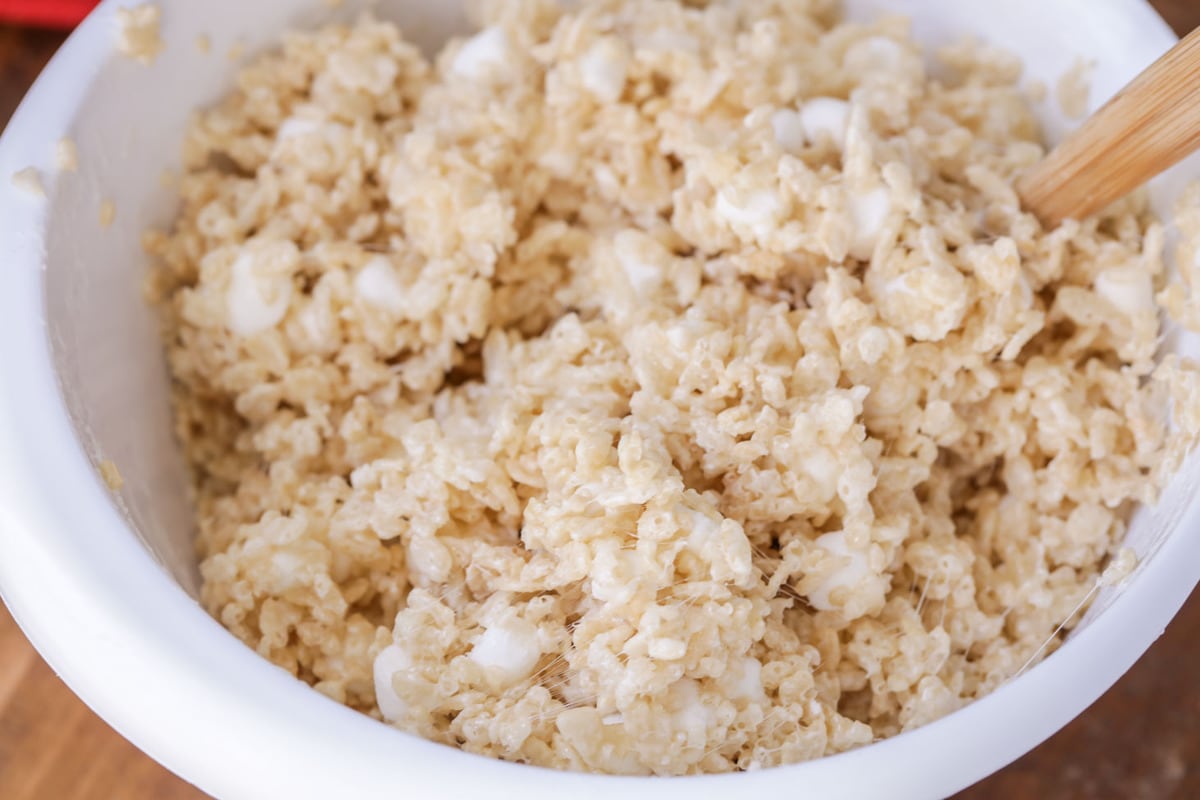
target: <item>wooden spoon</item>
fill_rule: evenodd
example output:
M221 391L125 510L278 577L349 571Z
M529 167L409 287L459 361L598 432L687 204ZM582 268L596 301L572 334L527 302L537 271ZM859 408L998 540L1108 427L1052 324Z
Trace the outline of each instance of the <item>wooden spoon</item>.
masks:
M1200 27L1188 35L1133 80L1047 156L1018 179L1017 190L1026 208L1050 228L1069 218L1080 219L1104 207L1175 164L1200 147Z

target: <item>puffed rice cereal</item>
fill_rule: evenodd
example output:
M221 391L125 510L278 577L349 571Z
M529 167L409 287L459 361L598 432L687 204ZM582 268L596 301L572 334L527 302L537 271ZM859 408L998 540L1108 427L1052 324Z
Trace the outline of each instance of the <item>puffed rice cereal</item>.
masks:
M993 690L1058 643L1118 552L1132 506L1150 502L1200 431L1196 370L1176 358L1156 359L1160 301L1179 318L1195 317L1191 274L1167 287L1163 229L1139 195L1049 231L1019 207L1013 179L1045 154L1014 57L976 44L945 48L935 81L903 18L841 23L830 0L589 0L565 10L549 0L492 1L481 8L479 30L427 61L394 24L373 19L285 36L281 50L255 59L223 103L199 114L186 140L181 212L171 232L147 234L175 389L175 425L194 471L204 604L232 633L330 698L436 741L512 761L595 772L670 775L752 769L834 754L925 724ZM1200 227L1200 197L1180 206L1189 233ZM1180 263L1193 264L1194 239L1186 236Z
M11 182L14 187L30 195L41 197L46 195L45 184L39 171L33 167L26 167L15 172L11 177Z
M160 34L161 9L155 3L145 3L137 6L116 9L117 34L116 49L121 55L135 60L144 65L152 64L164 47Z
M69 137L62 137L55 144L55 164L59 172L76 172L78 169L78 154L77 147L73 139Z

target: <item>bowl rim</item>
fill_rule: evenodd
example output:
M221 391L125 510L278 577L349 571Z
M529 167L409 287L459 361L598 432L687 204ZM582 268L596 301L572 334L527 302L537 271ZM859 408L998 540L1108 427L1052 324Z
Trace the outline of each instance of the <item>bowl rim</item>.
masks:
M69 417L51 353L44 303L46 200L24 195L8 183L8 176L28 164L45 163L47 145L67 130L89 86L76 76L94 74L111 55L110 34L115 9L131 0L105 0L65 43L28 93L0 140L0 251L6 254L7 287L0 299L0 593L28 638L74 692L119 732L176 773L217 797L388 797L401 788L417 795L487 789L501 797L602 797L618 792L633 797L696 799L739 791L781 791L803 786L815 797L946 797L1017 758L1061 728L1113 684L1160 634L1200 578L1200 502L1190 503L1173 534L1101 616L1046 660L983 698L929 725L865 747L801 764L743 773L672 778L617 777L554 771L467 754L387 727L331 701L258 656L205 613L167 574L128 528L91 463ZM1112 0L1119 12L1148 33L1133 44L1147 51L1147 62L1177 39L1144 0ZM904 778L921 773L920 786Z

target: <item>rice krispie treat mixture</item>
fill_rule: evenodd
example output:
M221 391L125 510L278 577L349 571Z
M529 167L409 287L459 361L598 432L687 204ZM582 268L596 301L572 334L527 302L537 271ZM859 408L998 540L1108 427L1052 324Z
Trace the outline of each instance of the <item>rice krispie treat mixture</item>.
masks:
M1186 316L1189 287L1164 288L1164 230L1138 198L1048 232L1019 207L1012 181L1044 154L1014 58L976 44L944 50L934 79L901 19L842 24L828 0L590 0L565 11L548 0L485 3L479 32L426 60L394 24L373 20L287 36L281 51L257 59L222 105L198 115L187 142L182 211L172 231L147 237L160 263L152 286L165 311L178 431L194 469L205 606L261 654L337 700L435 741L518 762L598 772L676 774L754 769L837 753L923 724L991 691L1058 644L1115 556L1132 506L1150 501L1200 429L1195 373L1175 359L1154 360L1161 332L1155 296Z

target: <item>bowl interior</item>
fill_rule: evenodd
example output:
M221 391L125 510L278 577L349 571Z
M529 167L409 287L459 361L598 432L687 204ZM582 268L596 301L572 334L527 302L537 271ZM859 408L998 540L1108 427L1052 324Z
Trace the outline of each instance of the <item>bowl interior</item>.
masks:
M47 215L45 313L61 390L79 438L92 461L113 460L124 478L124 488L113 497L131 530L179 584L195 597L198 593L186 475L173 438L168 391L155 314L143 301L141 287L147 264L139 243L143 229L168 225L177 204L161 176L178 167L181 138L191 111L220 97L230 86L239 63L227 56L235 46L248 54L271 48L285 29L353 15L365 4L348 2L335 11L321 0L261 3L224 1L213 3L165 3L163 34L167 48L150 68L115 56L93 77L70 131L79 148L80 171L52 181ZM1168 46L1172 36L1139 0L1082 5L1070 0L1012 0L1006 3L961 3L956 0L848 0L847 14L865 20L883 11L899 10L913 18L917 38L931 47L971 35L1015 52L1025 60L1027 78L1043 80L1052 90L1040 111L1052 141L1070 127L1053 103L1053 84L1079 57L1095 61L1090 106L1095 108ZM387 0L373 4L378 15L399 21L408 36L430 51L452 34L466 29L460 3ZM1130 529L1129 542L1141 556L1152 556L1194 496L1200 476L1193 467L1173 483L1158 508L1140 511ZM1189 177L1200 174L1200 160L1193 158L1156 180L1153 193L1156 206L1165 213ZM95 221L101 201L113 200L118 215L112 228L104 229ZM1173 334L1168 347L1200 353L1196 338ZM211 53L205 55L195 43L200 33L211 39ZM1111 598L1103 595L1090 615L1099 614ZM1145 23L1131 31L1130 16Z

